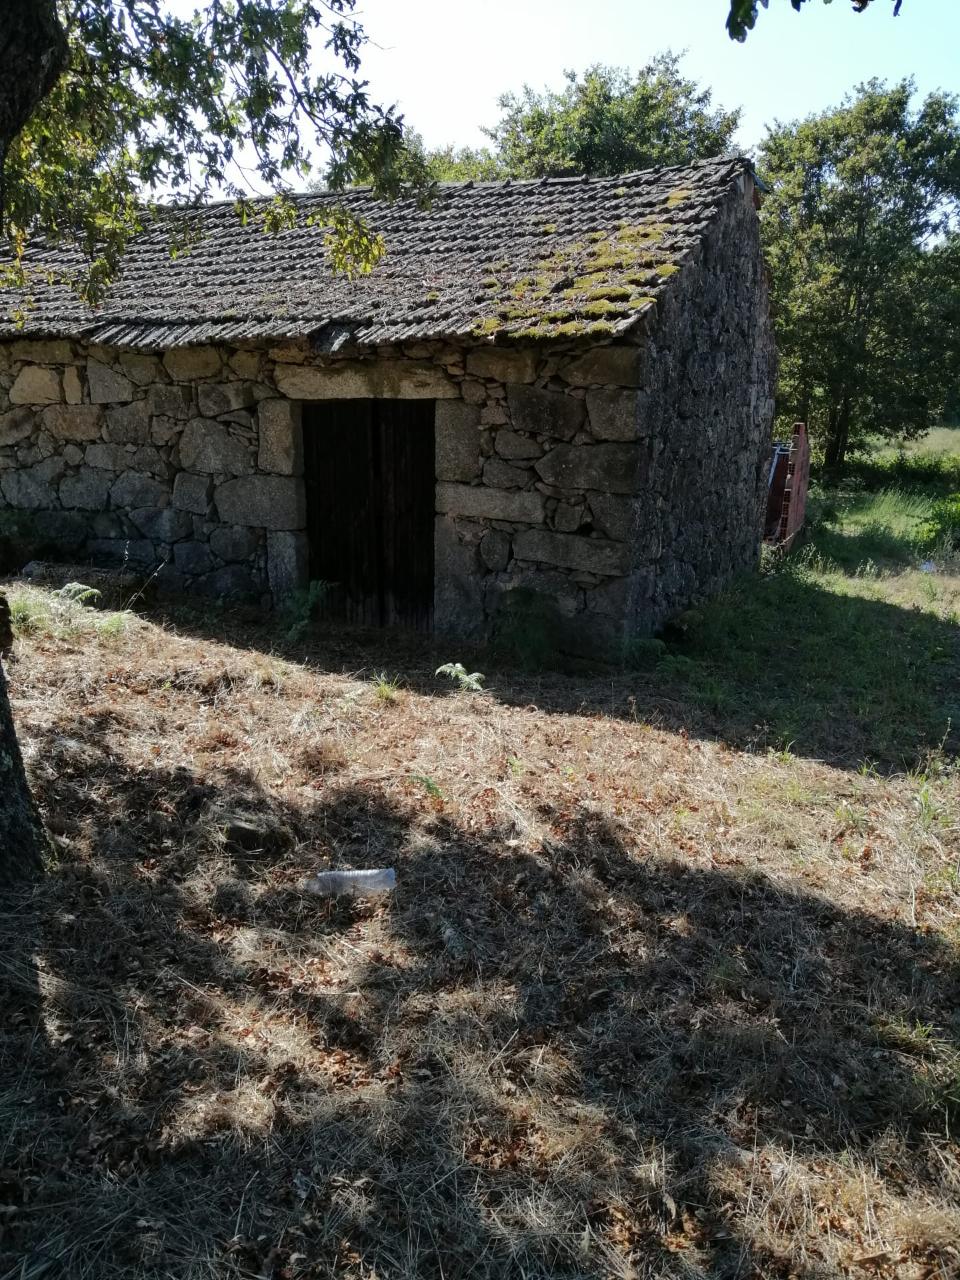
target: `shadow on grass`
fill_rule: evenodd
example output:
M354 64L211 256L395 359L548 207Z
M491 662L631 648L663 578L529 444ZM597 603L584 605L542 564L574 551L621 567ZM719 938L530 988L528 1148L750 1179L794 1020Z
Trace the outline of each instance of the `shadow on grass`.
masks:
M499 665L493 656L459 642L405 635L317 627L293 642L282 625L254 614L169 608L154 616L177 631L281 656L319 670L345 674L398 673L403 685L426 696L445 696L455 687L433 673L439 664L457 659L486 673L490 694L507 705L534 706L547 713L598 715L656 721L666 728L714 738L748 750L786 749L849 769L869 760L882 769L913 768L944 743L948 751L957 749L950 727L959 723L960 634L957 627L931 613L834 591L797 565L789 563L778 572L745 578L697 612L690 634L650 659L650 670L582 669L573 674L535 673Z
M960 1108L954 1057L960 1038L957 952L937 938L752 877L632 856L610 824L590 810L547 812L552 835L539 851L519 851L496 828L478 836L436 815L398 807L375 789L330 788L311 805L284 808L244 773L130 770L109 716L82 728L69 716L41 742L41 801L79 851L2 919L4 962L42 977L0 990L4 1213L0 1276L166 1277L490 1277L818 1277L840 1273L822 1209L771 1204L791 1221L779 1234L752 1207L755 1186L771 1186L770 1155L858 1181L865 1167L894 1195L950 1203L951 1187L935 1149ZM314 863L318 847L349 865L396 865L399 889L387 907L303 900L295 887ZM216 837L226 813L257 814L273 852L223 850ZM907 1253L928 1260L942 1247L915 1222Z
M916 548L907 535L898 533L880 522L851 528L824 527L817 531L816 550L829 561L854 575L862 566L871 564L885 567L907 569L916 559Z

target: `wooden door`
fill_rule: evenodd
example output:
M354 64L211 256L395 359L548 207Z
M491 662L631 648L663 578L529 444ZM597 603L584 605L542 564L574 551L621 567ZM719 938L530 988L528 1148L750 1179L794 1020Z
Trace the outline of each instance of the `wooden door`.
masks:
M418 400L342 400L303 405L304 455L311 579L333 583L324 613L361 625L398 626L429 630L432 624L434 572L434 402Z

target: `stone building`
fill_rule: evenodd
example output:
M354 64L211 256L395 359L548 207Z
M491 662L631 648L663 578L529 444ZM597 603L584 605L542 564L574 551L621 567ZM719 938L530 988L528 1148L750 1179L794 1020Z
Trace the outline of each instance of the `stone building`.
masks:
M134 565L172 591L274 603L313 580L327 582L330 611L363 623L412 625L481 638L518 602L546 602L567 643L610 652L756 563L773 403L773 356L752 171L744 159L726 158L615 178L444 185L430 208L376 202L363 188L345 193L344 203L383 236L388 253L369 275L351 278L330 271L320 197L299 197L297 226L266 233L260 215L243 224L229 204L160 219L136 238L104 302L92 311L64 281L73 265L62 249L33 250L25 295L0 294L0 526L33 552L75 561Z

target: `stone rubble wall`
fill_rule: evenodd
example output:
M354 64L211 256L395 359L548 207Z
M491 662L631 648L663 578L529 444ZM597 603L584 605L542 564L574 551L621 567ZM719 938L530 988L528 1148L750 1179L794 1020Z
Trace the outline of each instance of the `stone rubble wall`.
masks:
M772 415L772 358L762 269L749 195L732 201L696 260L684 266L652 332L631 343L541 348L412 344L360 359L315 356L304 346L270 350L186 348L159 355L56 341L0 343L0 523L25 522L38 540L70 557L158 571L158 586L220 598L258 598L268 607L307 583L308 559L300 402L360 397L425 398L436 400L435 629L482 640L495 628L504 608L534 596L547 600L563 631L562 642L592 652L611 652L757 561L760 525L760 486Z
M176 349L162 357L62 342L15 341L0 346L0 522L29 528L35 540L68 556L103 564L122 563L150 574L159 568L158 582L168 589L196 591L212 597L249 598L289 590L298 576L305 552L303 487L294 445L297 407L282 399L264 375L265 361L258 352Z
M657 327L646 350L639 414L650 429L651 468L640 495L644 536L655 563L655 572L643 582L640 624L656 625L722 589L736 574L755 569L759 561L776 390L776 357L752 182L745 175L740 192L733 193L676 279L677 286L660 307Z
M605 621L623 611L624 578L634 569L633 496L646 454L637 437L637 349L631 346L562 353L420 345L359 360L322 360L301 347L267 351L203 348L170 350L163 356L56 342L16 341L0 346L0 517L23 517L39 541L73 557L142 568L170 590L275 603L308 579L300 402L371 396L436 399L436 628L480 638L506 592L522 587L548 594L564 615L595 614Z

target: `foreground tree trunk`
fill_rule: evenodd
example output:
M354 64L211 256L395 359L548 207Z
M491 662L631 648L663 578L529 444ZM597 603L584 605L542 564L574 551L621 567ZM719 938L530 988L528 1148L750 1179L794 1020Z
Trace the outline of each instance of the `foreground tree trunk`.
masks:
M35 108L53 88L67 63L67 41L57 15L55 0L3 0L0 9L0 228L4 220L3 164L10 145L27 122ZM11 641L8 604L0 593L0 884L39 869L47 843L29 789L15 732L1 660Z
M45 835L27 783L24 767L15 732L3 668L0 664L0 885L39 872L48 847Z
M11 142L24 126L37 106L55 85L67 63L67 40L57 16L55 0L4 0L0 17L0 167ZM0 174L0 199L2 199L2 174ZM4 210L0 202L0 218Z

